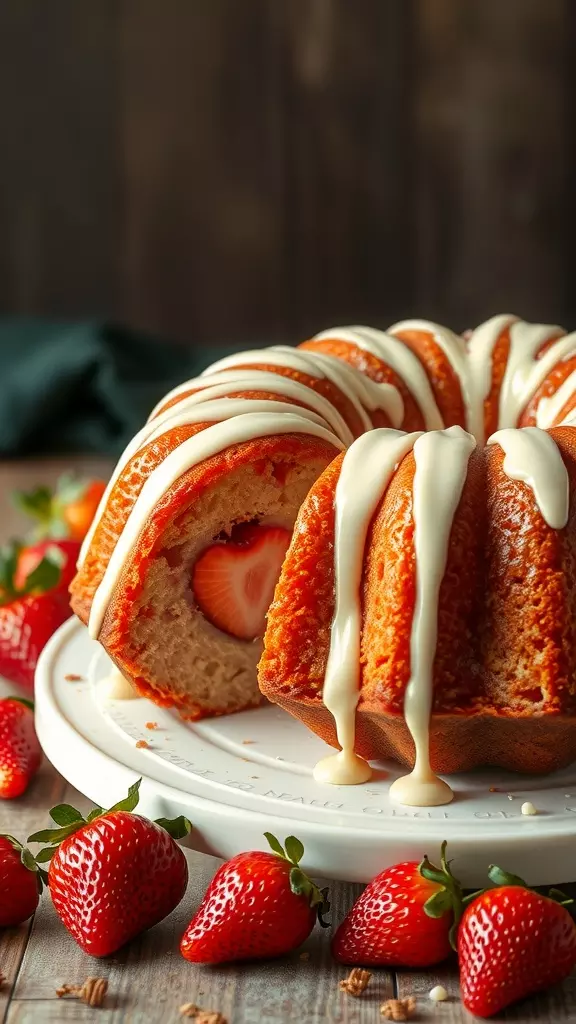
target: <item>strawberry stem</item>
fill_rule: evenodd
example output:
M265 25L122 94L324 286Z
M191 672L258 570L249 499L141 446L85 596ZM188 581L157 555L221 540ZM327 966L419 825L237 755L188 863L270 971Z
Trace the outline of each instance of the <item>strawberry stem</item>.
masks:
M424 910L427 915L433 918L438 918L449 912L453 913L453 923L451 927L449 937L452 948L456 950L456 935L464 907L463 892L459 881L452 873L450 866L451 862L446 859L447 842L443 842L441 848L441 864L440 868L430 862L426 855L419 866L419 871L422 877L441 886L441 888L428 899L424 905Z
M316 910L319 923L323 927L329 927L329 923L324 920L324 916L329 912L330 908L328 888L320 889L299 866L304 854L304 847L300 840L293 836L286 837L285 848L273 834L265 831L264 835L274 854L292 866L290 872L290 884L293 894L304 896L311 907Z
M60 843L99 817L120 811L132 813L139 803L139 790L142 781L141 777L129 787L127 796L107 810L101 807L94 807L85 818L79 810L68 804L59 804L51 809L50 818L61 827L41 830L29 836L28 842L37 843L45 843L49 845L36 855L36 861L44 863L50 860ZM181 839L190 832L192 826L189 820L182 815L174 819L160 818L155 822L175 839Z
M8 834L1 834L3 838L7 839L13 847L20 855L21 862L25 868L35 874L37 883L38 893L42 893L44 885L48 885L48 876L45 870L40 867L40 858L34 856L29 849L12 836Z
M531 889L522 878L512 873L507 872L493 864L489 866L488 875L489 879L498 887L507 886L518 886L527 889ZM573 899L567 896L562 890L553 887L548 890L548 898L564 906L568 906L574 903Z

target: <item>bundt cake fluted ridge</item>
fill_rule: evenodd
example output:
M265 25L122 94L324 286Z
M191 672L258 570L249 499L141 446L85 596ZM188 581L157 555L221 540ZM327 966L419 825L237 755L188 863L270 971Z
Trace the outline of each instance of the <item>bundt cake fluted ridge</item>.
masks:
M332 743L338 745L326 672L335 625L334 542L336 492L344 463L348 490L363 501L382 469L380 443L403 450L372 497L358 571L362 596L356 664L348 646L351 633L341 629L338 648L357 683L348 686L349 718L357 739L348 754L364 757L394 757L412 766L415 740L429 746L432 769L450 772L484 763L544 772L576 758L575 680L573 628L576 598L575 435L569 420L576 414L576 337L555 326L531 325L509 315L493 317L465 339L442 326L419 320L402 321L385 332L365 327L333 328L293 349L278 346L227 357L165 397L120 460L84 548L72 592L73 607L139 691L194 718L253 706L260 699L254 676L264 633L264 605L235 626L235 609L221 603L252 601L260 579L269 582L265 552L278 559L298 514L296 528L269 616L260 674L262 691ZM566 522L550 524L540 503L548 455L570 498ZM427 650L429 693L414 704L410 696L419 655ZM413 516L415 506L440 519L416 559L424 515ZM532 478L525 452L533 453L539 478ZM363 456L373 461L374 473L363 473ZM342 534L356 529L344 513Z

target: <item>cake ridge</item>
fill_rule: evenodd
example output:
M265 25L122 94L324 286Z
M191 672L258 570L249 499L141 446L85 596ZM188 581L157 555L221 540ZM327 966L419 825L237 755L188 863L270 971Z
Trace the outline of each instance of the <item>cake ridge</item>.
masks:
M485 762L537 772L568 763L576 756L576 660L571 652L571 617L576 615L576 442L576 336L554 325L531 325L508 313L486 320L466 339L429 320L400 320L386 332L363 326L329 328L295 348L278 345L225 357L165 395L121 457L85 541L72 589L72 605L138 690L195 718L253 706L259 701L254 669L261 647L260 686L263 694L293 713L344 753L337 765L347 760L365 774L357 759L393 755L424 775ZM264 630L250 643L222 633L199 609L190 575L197 559L210 546L226 545L230 561L240 560L245 540L237 531L244 522L265 541L267 528L292 530L296 526ZM330 561L335 532L347 536L350 549L370 554L370 571L360 564L360 585L343 618L338 615L339 572ZM353 675L359 682L337 729L332 720L330 626L334 632L337 667L354 662ZM378 444L385 437L404 453L388 472ZM425 643L416 627L423 618L437 626L437 638ZM523 577L531 602L522 622ZM508 625L510 653L507 661L502 621ZM495 701L500 682L511 704ZM171 623L177 624L182 642L171 641ZM436 539L422 556L422 535ZM483 573L490 582L486 595L481 594ZM501 586L509 601L489 589ZM428 587L424 609L417 602Z

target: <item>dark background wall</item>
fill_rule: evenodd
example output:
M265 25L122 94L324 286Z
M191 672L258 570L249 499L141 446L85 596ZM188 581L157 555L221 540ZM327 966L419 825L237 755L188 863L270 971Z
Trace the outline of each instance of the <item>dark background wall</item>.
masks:
M401 316L424 315L462 328L502 309L576 328L576 3L572 0L81 0L2 0L0 12L0 311L75 316L100 313L195 344L300 337L336 322L364 321L383 326Z

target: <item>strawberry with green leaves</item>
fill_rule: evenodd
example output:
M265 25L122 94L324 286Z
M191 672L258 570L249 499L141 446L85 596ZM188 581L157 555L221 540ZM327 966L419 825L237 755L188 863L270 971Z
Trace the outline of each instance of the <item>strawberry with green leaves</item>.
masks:
M367 886L337 930L332 943L332 955L339 962L352 965L377 966L427 967L441 962L451 954L455 931L462 911L462 892L459 882L451 873L444 842L441 851L441 867L436 867L425 857L421 863L414 861L400 863L383 871Z
M490 1017L516 1001L564 980L576 966L576 926L565 904L574 902L564 900L562 893L553 889L548 897L529 889L520 877L506 873L494 865L489 868L489 877L496 887L469 897L458 931L458 952L462 1001L467 1010L479 1017Z
M0 799L11 799L21 796L25 791L40 765L42 757L42 751L35 732L33 706L29 701L14 697L0 699Z
M139 800L140 780L130 787L127 797L108 810L96 807L85 819L77 809L68 805L58 805L49 813L58 828L42 830L29 837L29 842L50 844L36 855L37 862L43 864L49 861L48 878L53 904L62 922L83 950L94 957L110 955L135 936L164 919L180 902L186 890L188 875L186 858L175 840L184 837L192 826L183 816L174 820L160 819L155 822L133 812Z
M40 486L29 492L16 492L14 496L16 505L36 522L34 536L38 539L68 539L78 542L82 541L88 531L106 487L105 481L99 480L89 480L77 478L74 474L65 474L60 479L54 492L45 486Z
M183 956L191 962L212 964L230 961L276 957L287 953L301 945L310 934L317 920L324 924L322 917L329 909L326 890L319 890L299 865L305 851L301 842L292 835L285 840L285 849L272 834L264 833L272 852L253 851L239 854L220 867L213 879L198 910L190 922L179 946Z
M35 552L23 579L22 559L28 549L24 548L16 541L0 549L0 675L11 681L29 689L33 688L35 668L41 651L54 632L71 614L67 592L61 588L63 556L58 547L51 545L39 554Z
M47 875L39 866L30 851L11 835L0 835L0 927L13 927L27 920L36 910L43 885L47 880Z

